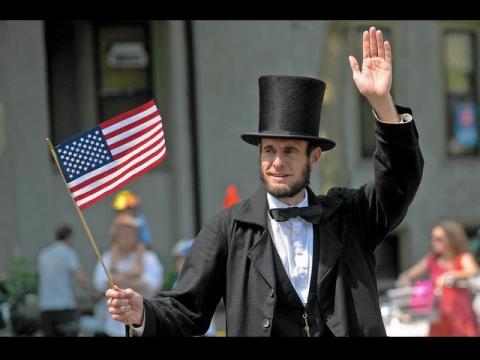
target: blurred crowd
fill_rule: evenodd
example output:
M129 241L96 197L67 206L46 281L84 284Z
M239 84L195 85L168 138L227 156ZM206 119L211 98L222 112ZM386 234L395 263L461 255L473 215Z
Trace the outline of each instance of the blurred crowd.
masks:
M193 244L194 239L183 239L176 243L171 254L175 260L175 273L173 279L167 279L164 268L158 256L153 249L152 237L147 218L141 211L141 198L129 189L117 193L113 200L114 217L110 228L108 249L102 255L103 265L99 260L93 271L92 279L89 279L83 269L74 247L75 237L72 228L69 224L60 224L55 231L55 240L39 253L36 271L31 271L32 276L38 274L29 290L22 285L25 281L21 278L19 286L12 286L13 282L5 270L0 270L0 336L98 336L121 337L126 335L125 326L111 318L107 311L105 292L110 286L110 280L116 285L122 288L131 288L146 297L153 296L158 290L170 290L175 284L182 270L184 260ZM91 310L86 313L84 304L80 304L73 290L74 281L78 283L88 298ZM214 319L205 336L217 336ZM15 292L15 287L18 294L17 299L13 299L9 294ZM25 273L27 268L12 272ZM107 276L105 268L109 272L111 279Z

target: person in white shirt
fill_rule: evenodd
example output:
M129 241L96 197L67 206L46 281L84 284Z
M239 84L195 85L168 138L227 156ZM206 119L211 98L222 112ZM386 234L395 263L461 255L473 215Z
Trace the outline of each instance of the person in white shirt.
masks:
M112 243L110 250L103 254L103 260L105 265L111 274L114 284L120 287L129 287L146 297L149 297L162 288L163 282L163 266L155 253L151 250L145 250L140 241L140 224L133 216L126 214L121 214L116 217L112 225L111 231ZM113 320L110 316L106 316L104 326L104 333L108 336L115 336L120 337L125 336L125 327L120 323ZM93 281L96 289L103 292L109 288L108 279L99 261L95 267Z
M258 147L262 187L246 201L220 212L206 223L198 235L186 260L179 282L171 292L160 292L150 298L145 298L131 289L109 289L106 293L112 318L123 323L132 323L131 336L195 336L205 332L219 301L223 299L226 311L227 336L386 336L380 309L375 273L374 250L403 219L420 183L423 170L423 159L418 143L418 135L410 109L395 105L390 94L392 79L392 57L390 44L383 40L382 32L372 27L363 34L363 62L361 71L356 58L350 57L353 79L360 93L366 97L373 109L377 147L374 157L375 179L357 189L331 188L326 195L315 195L309 186L310 171L319 164L322 153L333 149L336 142L319 136L321 106L326 85L323 81L310 77L279 75L261 76L259 80L260 96L259 132L242 134L243 141Z
M88 292L93 300L98 296L89 280L82 270L79 259L73 247L73 232L70 226L66 225L60 225L56 231L56 241L41 251L38 258L39 284L39 308L41 312L41 327L42 331L45 336L76 336L78 332L78 326L75 324L78 319L77 304L72 289L72 275L76 278L84 289Z

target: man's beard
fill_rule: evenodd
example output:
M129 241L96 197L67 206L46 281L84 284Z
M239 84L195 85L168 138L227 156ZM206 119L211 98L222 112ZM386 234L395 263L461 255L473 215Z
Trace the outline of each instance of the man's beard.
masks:
M280 189L270 186L265 179L262 172L260 167L260 177L265 186L268 193L275 197L280 199L285 198L290 198L296 195L302 191L310 182L310 178L311 168L308 162L303 169L300 180L299 180L291 185L287 186L287 188Z

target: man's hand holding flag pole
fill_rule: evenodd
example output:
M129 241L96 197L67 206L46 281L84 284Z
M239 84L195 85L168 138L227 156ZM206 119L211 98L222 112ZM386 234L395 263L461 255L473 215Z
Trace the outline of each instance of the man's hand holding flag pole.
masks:
M54 147L50 139L46 139L51 154L74 203L77 212L97 257L107 276L109 284L112 289L118 289L114 283L111 275L104 263L101 254L83 215L82 210L90 206L104 197L144 174L154 167L160 164L167 156L162 119L153 100L145 104L117 116L79 134Z

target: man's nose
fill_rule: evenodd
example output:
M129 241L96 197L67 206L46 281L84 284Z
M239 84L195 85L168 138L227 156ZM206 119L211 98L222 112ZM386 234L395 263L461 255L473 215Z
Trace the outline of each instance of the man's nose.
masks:
M284 162L282 156L278 154L279 155L276 155L274 160L272 164L275 168L282 168L280 167L284 166Z

